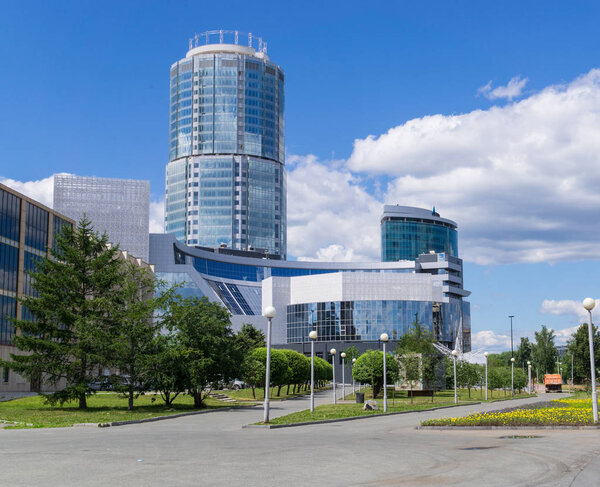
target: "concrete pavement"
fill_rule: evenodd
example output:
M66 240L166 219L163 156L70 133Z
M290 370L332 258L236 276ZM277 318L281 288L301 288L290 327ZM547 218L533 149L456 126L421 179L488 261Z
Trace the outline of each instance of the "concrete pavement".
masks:
M465 414L482 410L494 410L547 398L535 398L338 423L272 430L240 428L242 424L262 419L262 410L234 410L151 423L109 428L76 428L29 430L0 430L0 485L89 486L112 486L271 485L408 485L471 485L484 486L533 485L565 486L597 485L600 471L600 433L596 430L531 430L435 431L414 429L422 419ZM308 398L272 403L272 417L307 408ZM332 396L326 392L318 394L317 403L330 402ZM535 438L500 438L504 436L530 436Z

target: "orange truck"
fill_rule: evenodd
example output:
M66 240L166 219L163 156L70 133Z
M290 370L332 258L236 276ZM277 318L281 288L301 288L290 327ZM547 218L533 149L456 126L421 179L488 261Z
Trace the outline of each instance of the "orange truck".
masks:
M545 374L544 378L545 390L546 393L553 392L562 392L562 378L560 374Z

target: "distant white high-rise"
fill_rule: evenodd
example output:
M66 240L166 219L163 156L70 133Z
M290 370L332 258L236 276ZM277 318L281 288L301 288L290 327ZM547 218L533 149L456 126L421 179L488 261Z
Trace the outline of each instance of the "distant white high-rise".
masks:
M95 231L101 233L107 233L111 242L119 245L121 249L147 262L149 250L149 201L150 181L74 176L76 175L55 175L54 180L54 209L78 222L85 215L92 223Z

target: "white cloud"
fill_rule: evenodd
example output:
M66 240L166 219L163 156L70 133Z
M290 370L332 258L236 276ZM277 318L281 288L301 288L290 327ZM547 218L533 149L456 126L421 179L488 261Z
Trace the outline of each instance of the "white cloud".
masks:
M568 300L551 300L545 299L540 306L540 313L545 314L550 314L560 316L566 315L571 317L571 321L579 324L583 323L587 323L588 317L587 311L583 308L582 301ZM596 306L600 305L600 300L596 299Z
M491 351L502 351L508 349L510 350L510 335L506 335L498 334L490 330L484 330L472 334L471 339L472 349L483 349Z
M506 86L499 86L493 89L492 88L492 81L490 81L485 85L478 89L478 93L483 95L490 100L505 98L510 101L515 98L521 96L523 90L529 78L522 78L518 75L510 80Z
M600 203L600 114L600 70L593 70L568 84L549 87L523 100L506 106L474 111L460 115L436 115L410 120L379 136L356 140L346 167L350 172L393 177L387 188L385 202L427 207L435 206L443 216L458 221L461 254L467 260L482 264L517 262L535 262L598 258L597 243L600 238L600 226L588 224L597 220Z
M8 178L0 177L0 182L5 185L51 208L53 205L53 197L54 175L40 180L30 181L20 181ZM68 173L59 173L63 175Z
M382 209L381 203L367 192L360 179L346 170L338 168L335 162L327 164L318 161L314 155L288 157L288 254L295 256L300 260L308 259L329 260L377 260L380 256L380 237L379 220Z
M149 224L149 233L164 233L164 197L158 201L150 201Z

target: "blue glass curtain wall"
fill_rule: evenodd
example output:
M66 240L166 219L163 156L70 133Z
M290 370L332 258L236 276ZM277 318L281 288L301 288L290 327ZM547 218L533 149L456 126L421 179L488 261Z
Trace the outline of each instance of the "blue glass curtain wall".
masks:
M28 202L27 205L25 234L25 245L29 246L41 251L46 251L48 240L48 223L49 213L41 208L35 206Z
M14 327L11 320L16 318L17 302L15 298L7 296L0 295L0 344L5 344L3 345L11 344L14 336Z
M1 189L0 190L0 236L12 240L16 242L19 241L19 233L20 215L21 199L16 196Z
M414 260L421 254L428 253L432 249L437 253L444 252L452 256L458 257L457 230L438 224L409 221L396 221L392 220L383 222L381 226L382 261L386 262L404 260Z

